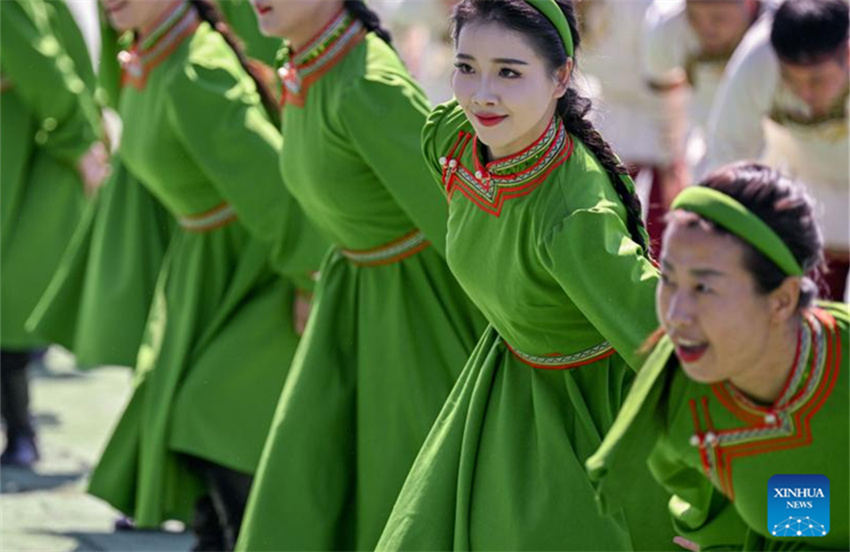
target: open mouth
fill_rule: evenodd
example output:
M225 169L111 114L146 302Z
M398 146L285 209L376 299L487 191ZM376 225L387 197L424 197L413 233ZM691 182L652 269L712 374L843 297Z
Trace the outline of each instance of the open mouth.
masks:
M676 342L676 353L681 361L687 364L695 363L700 360L707 350L709 345L705 343Z

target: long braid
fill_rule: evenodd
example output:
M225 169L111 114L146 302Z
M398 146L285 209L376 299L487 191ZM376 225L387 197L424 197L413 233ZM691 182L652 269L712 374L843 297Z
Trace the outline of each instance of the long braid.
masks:
M368 31L373 32L386 43L392 46L392 37L390 32L382 26L379 16L367 6L364 0L344 0L345 7L351 16L360 21Z
M642 211L640 200L634 192L630 191L623 180L628 171L589 119L588 115L592 107L591 101L587 98L582 97L574 88L568 88L566 95L558 102L558 113L563 119L568 130L576 136L595 156L608 174L612 184L627 212L627 227L632 238L644 251L648 256L650 251L646 242L645 235L641 230L646 230L641 215Z
M280 123L280 116L278 104L274 97L268 84L273 78L271 74L263 74L272 71L261 63L248 58L245 54L241 42L232 31L225 21L214 4L208 0L190 0L191 4L198 14L201 20L206 22L223 37L236 55L242 67L254 82L261 99L262 105L273 123L278 127Z

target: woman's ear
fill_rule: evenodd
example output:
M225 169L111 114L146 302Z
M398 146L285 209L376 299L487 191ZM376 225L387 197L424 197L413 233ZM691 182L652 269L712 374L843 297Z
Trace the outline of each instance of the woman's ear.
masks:
M789 277L776 289L770 293L769 301L771 312L771 318L778 323L783 323L790 319L797 313L802 283L801 278L793 277Z
M574 66L574 62L573 58L568 58L565 65L556 70L555 77L556 84L555 93L555 98L560 98L564 96L568 88Z

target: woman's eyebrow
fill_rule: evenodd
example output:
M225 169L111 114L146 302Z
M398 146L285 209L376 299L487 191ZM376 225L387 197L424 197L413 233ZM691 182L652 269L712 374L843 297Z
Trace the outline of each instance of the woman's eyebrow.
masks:
M528 62L519 59L511 58L492 58L491 61L495 63L501 64L524 65L529 65ZM458 60L459 59L474 61L475 57L468 54L458 52L455 56Z

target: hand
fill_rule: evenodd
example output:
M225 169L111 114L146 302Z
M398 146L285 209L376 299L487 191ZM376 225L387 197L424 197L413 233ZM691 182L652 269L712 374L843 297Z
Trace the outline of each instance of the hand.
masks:
M101 142L95 142L83 155L78 162L77 167L79 173L82 179L84 187L84 191L87 197L93 197L111 172L111 168L109 164L109 155L106 146Z
M673 542L684 549L693 552L700 552L700 549L699 545L689 540L682 537L674 537Z
M294 329L297 335L302 336L305 330L311 310L312 302L312 296L297 290L293 304L293 323Z

